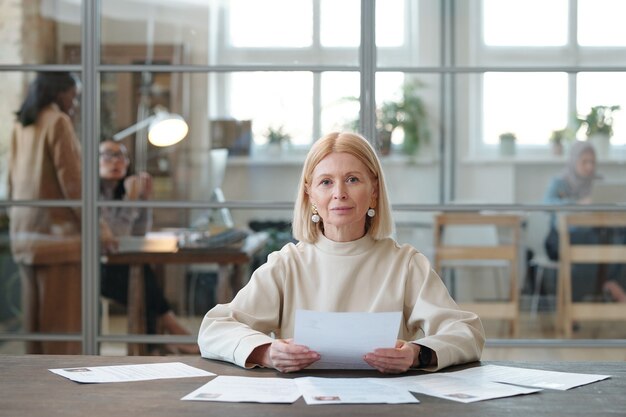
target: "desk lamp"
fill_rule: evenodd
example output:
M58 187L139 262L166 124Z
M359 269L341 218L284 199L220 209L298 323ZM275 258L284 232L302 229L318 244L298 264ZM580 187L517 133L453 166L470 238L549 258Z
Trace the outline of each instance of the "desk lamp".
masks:
M184 119L178 114L169 113L164 107L157 107L154 114L123 130L112 136L115 141L119 141L143 128L148 127L148 139L151 144L158 147L165 147L173 145L184 139L188 132L188 126Z

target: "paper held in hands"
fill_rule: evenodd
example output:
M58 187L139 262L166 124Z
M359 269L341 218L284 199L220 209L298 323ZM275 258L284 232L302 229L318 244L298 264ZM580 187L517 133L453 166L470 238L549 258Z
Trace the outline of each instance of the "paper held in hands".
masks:
M297 310L295 320L294 343L306 346L321 355L321 359L307 368L309 369L374 369L363 360L364 355L378 348L391 348L395 346L399 331L402 312L317 312L306 310Z

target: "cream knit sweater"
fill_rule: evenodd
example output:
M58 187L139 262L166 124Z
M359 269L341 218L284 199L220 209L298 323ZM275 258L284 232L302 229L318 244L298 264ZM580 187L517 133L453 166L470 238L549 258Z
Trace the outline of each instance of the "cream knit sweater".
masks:
M285 245L281 250L270 255L267 262L253 273L249 283L238 293L231 303L215 306L204 317L199 333L198 341L203 357L231 362L243 367L250 366L246 361L251 352L258 346L272 342L271 332L278 338L293 338L296 309L341 312L379 312L402 311L404 318L397 338L409 341L416 341L436 352L439 364L429 370L437 370L452 365L480 359L484 341L484 330L477 315L458 309L438 275L433 271L427 258L409 245L400 245L391 239L375 240L367 235L355 242L335 242L321 236L315 244L302 243Z

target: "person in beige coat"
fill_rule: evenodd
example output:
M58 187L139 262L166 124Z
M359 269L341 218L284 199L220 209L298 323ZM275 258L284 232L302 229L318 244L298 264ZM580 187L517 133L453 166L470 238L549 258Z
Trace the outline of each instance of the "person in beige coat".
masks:
M320 353L294 342L295 313L298 309L328 312L402 312L402 318L395 346L381 346L360 358L369 366L383 373L401 373L413 368L435 371L449 366L479 360L485 340L484 330L477 314L460 310L426 257L410 245L401 245L391 238L393 223L382 168L373 148L364 138L356 134L334 132L314 142L305 160L294 210L293 233L299 244L288 243L280 250L269 255L268 261L254 272L249 282L229 304L217 305L206 314L200 328L198 342L203 357L230 362L246 368L258 366L274 368L282 372L294 372L308 367L321 358Z
M12 254L19 268L22 284L22 306L24 314L24 330L28 332L59 333L81 333L80 212L78 207L48 207L15 205L10 208L10 233ZM65 72L40 72L30 86L26 99L16 113L17 117L11 139L8 180L9 198L14 201L25 200L81 200L81 146L75 133L71 118L79 90L79 82L72 74ZM81 342L34 341L27 343L27 353L64 354L81 354Z

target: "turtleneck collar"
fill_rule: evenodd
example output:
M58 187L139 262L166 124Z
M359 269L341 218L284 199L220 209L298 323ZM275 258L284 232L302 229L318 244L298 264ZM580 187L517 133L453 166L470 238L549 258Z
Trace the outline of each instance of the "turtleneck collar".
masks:
M359 255L366 252L374 246L375 241L368 233L359 239L348 242L336 242L329 239L320 233L318 239L314 245L322 251L333 255L350 256Z

